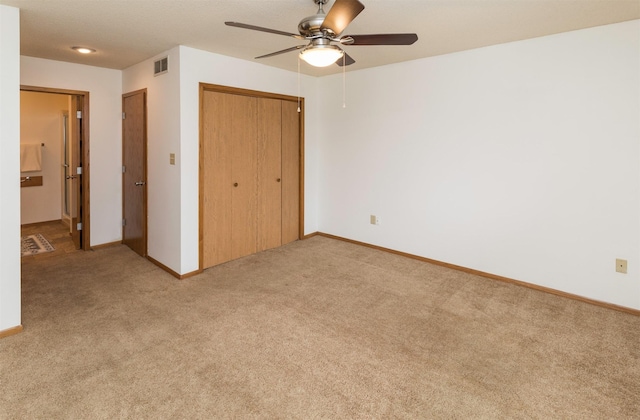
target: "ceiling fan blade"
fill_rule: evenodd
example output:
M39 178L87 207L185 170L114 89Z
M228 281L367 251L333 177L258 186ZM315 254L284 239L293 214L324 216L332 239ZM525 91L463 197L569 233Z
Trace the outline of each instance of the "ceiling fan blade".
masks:
M245 24L237 22L229 22L229 21L224 23L229 26L258 31L287 36L292 37L298 39L306 39L300 35L282 31L261 27L253 25Z
M325 17L320 29L322 30L329 29L337 36L339 36L355 17L364 9L364 5L357 0L336 0L336 1Z
M405 33L401 34L383 34L361 35L349 35L345 36L340 39L341 44L346 45L411 45L418 40L417 34L413 33Z
M343 58L339 58L336 62L337 65L341 67L350 65L355 63L355 60L345 52L344 53L344 60L343 62Z
M301 49L302 48L306 47L306 45L299 45L294 47L293 47L275 52L256 57L254 58L257 59L265 58L269 57L289 52Z

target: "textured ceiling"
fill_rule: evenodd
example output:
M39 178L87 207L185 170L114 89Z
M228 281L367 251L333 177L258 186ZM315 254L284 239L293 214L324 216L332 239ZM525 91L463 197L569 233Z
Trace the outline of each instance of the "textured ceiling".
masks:
M21 8L21 55L30 56L117 69L124 69L178 45L182 45L248 60L254 57L294 46L302 43L289 37L224 26L224 21L234 21L296 33L298 22L304 17L315 14L317 9L312 0L8 0L0 0L0 4ZM366 8L349 26L343 34L415 32L420 39L412 46L342 46L357 62L347 67L348 71L421 58L640 18L640 0L360 0ZM293 71L297 70L296 52L259 60L264 64ZM335 65L319 70L302 62L301 71L306 74L318 76L340 72L341 68ZM97 54L83 57L70 49L74 44L97 49ZM334 3L330 0L325 11Z

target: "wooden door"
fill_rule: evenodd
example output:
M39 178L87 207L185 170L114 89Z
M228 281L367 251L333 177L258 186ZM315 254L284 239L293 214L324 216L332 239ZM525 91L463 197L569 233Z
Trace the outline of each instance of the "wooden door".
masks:
M208 267L248 255L256 252L256 197L257 189L256 166L257 153L256 100L251 97L204 90L203 94L202 121L202 145L203 163L201 167L202 193L202 251L203 267Z
M299 239L300 211L300 115L297 111L297 101L283 99L280 95L271 96L233 88L213 89L207 87L213 85L201 85L200 200L200 265L203 269Z
M83 216L82 215L83 210L82 203L82 168L82 159L81 146L83 131L82 117L83 107L83 96L73 95L71 98L71 115L70 119L71 131L71 137L69 165L66 169L66 178L70 192L70 229L72 240L76 249L83 249L82 237L81 233Z
M146 194L147 190L146 179L146 90L142 90L123 95L123 220L122 242L141 256L147 256L147 225Z
M231 187L232 182L231 161L231 144L226 134L231 129L226 125L230 124L229 116L221 115L222 110L227 109L227 96L216 92L204 91L202 99L202 132L203 140L201 150L203 164L200 169L201 174L202 193L201 212L206 216L202 218L201 231L202 254L204 267L209 267L231 259Z
M298 111L298 103L290 101L282 101L282 131L281 135L282 149L282 227L281 244L283 245L299 239L301 230L300 223L300 162L301 158L300 141L300 114Z
M281 119L282 101L277 99L259 98L257 115L258 143L257 179L258 185L257 204L258 208L257 221L258 225L257 232L257 250L261 251L277 247L282 244L282 220L281 201L282 197L281 134L282 123Z
M255 253L257 249L256 245L257 225L257 178L256 174L257 158L256 98L237 95L229 95L231 103L230 109L234 112L232 123L227 126L233 130L228 134L231 141L232 150L231 165L232 172L231 217L231 236L232 251L231 258L235 259Z

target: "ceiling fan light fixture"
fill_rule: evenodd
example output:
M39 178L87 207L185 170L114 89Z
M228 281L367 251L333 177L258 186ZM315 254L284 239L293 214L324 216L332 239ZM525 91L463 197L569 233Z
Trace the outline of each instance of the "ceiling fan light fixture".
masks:
M315 67L326 67L334 63L344 55L344 51L336 46L330 45L316 45L314 46L310 46L304 49L300 53L300 58L309 64Z

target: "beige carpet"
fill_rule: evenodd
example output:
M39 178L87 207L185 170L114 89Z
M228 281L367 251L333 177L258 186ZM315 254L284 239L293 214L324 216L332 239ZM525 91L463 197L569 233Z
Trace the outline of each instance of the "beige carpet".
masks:
M502 418L640 419L640 317L474 276L323 237L316 237L212 268L198 276L180 282L123 246L68 254L55 259L32 257L23 261L23 333L0 340L0 419L243 418L357 419L362 418Z

